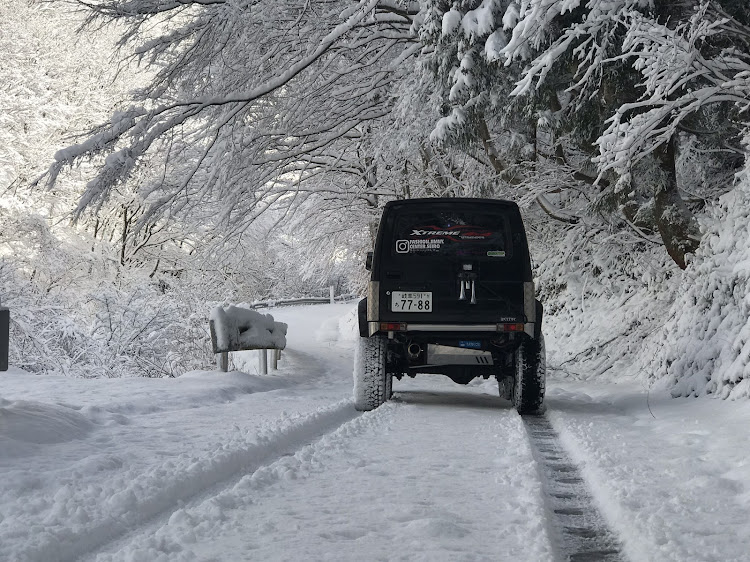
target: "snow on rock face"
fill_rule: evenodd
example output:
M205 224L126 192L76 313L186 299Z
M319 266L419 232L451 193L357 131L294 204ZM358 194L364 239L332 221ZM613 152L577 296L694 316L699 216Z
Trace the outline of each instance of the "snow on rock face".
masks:
M657 376L666 377L673 386L672 395L677 396L696 396L706 393L732 399L750 397L750 295L750 196L750 164L739 177L739 183L733 191L723 196L711 215L702 243L684 276L670 315L671 319L664 326L660 345L652 365Z
M230 305L226 307L216 307L212 311L209 319L213 321L216 335L216 347L218 351L227 350L274 348L285 349L286 343L287 324L280 322L275 322L273 316L260 313L254 310Z

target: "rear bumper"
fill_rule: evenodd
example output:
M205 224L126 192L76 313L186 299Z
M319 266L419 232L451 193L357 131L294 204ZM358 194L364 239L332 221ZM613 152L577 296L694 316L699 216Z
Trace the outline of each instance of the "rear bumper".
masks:
M538 337L541 328L542 312L541 303L534 298L534 282L523 282L523 311L525 320L535 320L530 322L494 323L475 323L437 322L433 323L417 322L404 322L400 320L387 320L391 324L401 324L398 330L383 329L381 325L380 304L380 281L369 281L366 305L366 322L367 332L369 336L382 332L388 333L390 337L396 332L444 333L448 332L457 333L516 333L523 332L533 338ZM362 318L361 330L366 327ZM517 326L522 326L520 330Z
M395 333L403 333L414 332L427 333L431 332L438 333L516 333L523 332L533 338L535 334L535 323L522 323L523 329L510 329L509 326L517 327L520 323L506 324L502 323L484 324L442 324L410 323L406 322L400 323L398 330L382 330L380 322L369 321L368 326L369 336L379 332L386 332L391 336Z

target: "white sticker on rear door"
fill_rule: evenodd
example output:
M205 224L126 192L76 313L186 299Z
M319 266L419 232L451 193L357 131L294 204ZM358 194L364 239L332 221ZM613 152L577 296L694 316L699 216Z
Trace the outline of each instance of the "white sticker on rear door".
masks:
M396 240L396 253L404 254L412 252L422 252L439 251L444 242L444 239L438 238L437 239L407 240Z

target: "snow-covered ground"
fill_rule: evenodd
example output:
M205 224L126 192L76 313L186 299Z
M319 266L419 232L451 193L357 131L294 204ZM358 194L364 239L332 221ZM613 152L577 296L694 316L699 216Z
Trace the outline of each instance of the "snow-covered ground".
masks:
M262 377L256 374L255 354L235 355L236 372L192 372L176 379L80 379L32 375L15 369L0 375L0 561L108 560L556 560L560 557L538 457L523 419L499 396L493 380L461 387L439 376L396 382L394 400L376 411L356 413L351 402L351 366L355 337L352 304L284 308L268 311L289 325L288 345L277 372ZM646 390L634 381L600 384L553 377L549 382L547 415L569 457L577 463L594 502L621 543L624 557L633 561L749 560L750 547L749 437L735 428L750 425L750 404L707 398L671 399L665 389Z

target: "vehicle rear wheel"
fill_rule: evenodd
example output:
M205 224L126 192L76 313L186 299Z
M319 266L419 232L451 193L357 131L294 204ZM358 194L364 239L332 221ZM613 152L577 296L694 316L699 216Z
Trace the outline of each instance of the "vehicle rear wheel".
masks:
M543 402L546 383L546 356L544 338L540 335L539 341L528 338L517 349L515 359L515 378L513 386L513 403L517 411L521 414L533 414L539 411Z
M360 411L368 411L377 408L390 398L392 383L392 374L387 372L386 366L387 354L387 337L380 335L375 335L371 337L361 337L355 352L354 373L354 394L355 408Z

